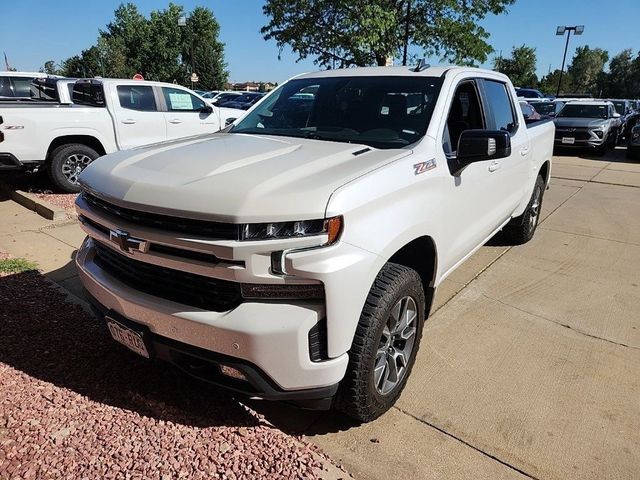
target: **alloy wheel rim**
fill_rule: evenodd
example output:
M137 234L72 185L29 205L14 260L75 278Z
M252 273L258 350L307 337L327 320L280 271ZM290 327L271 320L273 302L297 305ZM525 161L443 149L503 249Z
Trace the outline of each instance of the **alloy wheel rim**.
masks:
M541 187L536 187L532 204L531 203L529 214L529 223L530 229L534 229L537 223L540 211L541 201Z
M390 392L404 379L415 344L416 330L418 315L418 310L415 300L408 295L400 299L391 310L381 336L376 355L373 372L373 380L377 392L382 395L386 395Z
M68 181L72 184L77 184L79 175L89 163L93 160L88 156L84 154L70 154L65 160L62 165L62 173Z

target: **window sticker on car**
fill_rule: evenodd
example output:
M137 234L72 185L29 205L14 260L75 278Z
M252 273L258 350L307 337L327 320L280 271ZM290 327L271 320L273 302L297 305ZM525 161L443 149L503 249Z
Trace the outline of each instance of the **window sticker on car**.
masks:
M193 105L191 95L187 93L169 93L169 95L171 106L170 106L172 110L193 110Z
M436 167L436 160L434 159L430 159L430 160L423 162L418 163L413 165L414 169L414 175L418 175L423 173Z

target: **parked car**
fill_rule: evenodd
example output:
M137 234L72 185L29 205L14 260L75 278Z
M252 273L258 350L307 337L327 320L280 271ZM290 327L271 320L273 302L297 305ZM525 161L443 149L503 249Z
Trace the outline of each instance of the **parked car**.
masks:
M39 72L27 72L5 71L0 71L0 100L4 100L20 98L30 98L31 94L31 83L34 78L45 78L50 76L45 73ZM51 77L60 78L53 76Z
M241 96L243 92L224 91L219 93L208 101L214 105L221 106L221 104L227 101L230 101Z
M48 104L55 103L72 104L71 100L73 87L77 79L48 76L46 77L37 77L32 80L30 84L30 97L24 96L9 98L4 98L0 100L0 107L5 106L15 106L23 103L27 103L32 105L38 103Z
M529 101L528 103L541 115L553 117L561 110L566 102L562 101L555 100L553 101Z
M238 109L247 110L261 99L266 94L255 92L245 92L239 96L224 102L220 102L218 105L224 107Z
M79 191L77 180L79 173L91 162L102 155L116 151L179 138L218 131L225 126L227 118L239 118L245 111L214 107L186 88L172 84L133 80L97 79L84 79L74 82L72 98L74 105L52 104L0 104L0 170L36 170L44 166L58 189L68 192Z
M76 201L79 219L88 236L75 256L80 276L97 316L105 320L114 339L142 356L163 359L204 380L250 396L297 403L309 408L336 407L362 422L374 419L390 408L401 393L412 368L436 287L501 228L511 243L525 243L534 235L551 167L554 125L549 121L527 126L509 78L497 72L464 67L381 67L323 71L298 76L277 88L228 130L197 141L182 141L107 155L80 174L83 192ZM312 110L289 108L289 100L315 84Z
M517 97L528 99L543 99L547 97L539 90L531 88L517 88L516 91Z
M608 148L613 147L617 144L617 139L620 128L620 114L616 112L612 103L608 101L594 101L572 101L566 104L556 116L554 120L556 126L555 137L555 147L569 147L588 148L593 150L598 154L604 154Z
M537 121L542 119L542 116L537 112L535 108L525 101L519 101L520 108L523 114L525 121L528 122Z
M640 159L640 125L635 125L630 131L628 138L627 145L627 150L626 154L627 158L636 160Z
M622 99L611 99L607 101L612 102L616 110L616 112L620 114L620 131L619 140L627 140L631 129L637 122L639 113L635 111L633 104L630 100Z
M207 91L200 94L202 97L203 98L210 100L212 99L220 93L221 92L217 91L213 90L215 91Z

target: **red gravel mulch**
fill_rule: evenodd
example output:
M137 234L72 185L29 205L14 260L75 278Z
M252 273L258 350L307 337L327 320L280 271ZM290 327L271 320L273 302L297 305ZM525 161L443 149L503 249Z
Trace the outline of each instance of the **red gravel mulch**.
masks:
M116 344L109 337L106 328L78 306L66 303L62 294L48 284L38 272L28 272L0 277L0 478L77 479L129 478L133 479L278 478L317 478L321 467L314 447L271 426L263 418L223 392L185 376L169 365L146 361Z
M78 194L64 194L46 193L42 193L30 192L35 196L40 199L50 203L65 210L74 211L74 203Z

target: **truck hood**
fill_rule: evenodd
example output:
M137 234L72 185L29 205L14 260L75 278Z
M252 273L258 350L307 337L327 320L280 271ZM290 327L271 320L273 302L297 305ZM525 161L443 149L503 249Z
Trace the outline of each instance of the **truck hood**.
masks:
M410 154L412 150L402 149L379 150L362 145L274 136L218 133L213 135L189 138L111 154L98 159L86 168L79 179L83 188L117 204L145 211L229 222L262 222L322 218L331 195L338 187L374 169Z
M554 120L556 127L563 128L595 128L605 126L608 120L602 119L580 118L566 117L556 117Z

